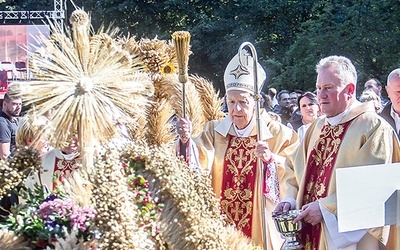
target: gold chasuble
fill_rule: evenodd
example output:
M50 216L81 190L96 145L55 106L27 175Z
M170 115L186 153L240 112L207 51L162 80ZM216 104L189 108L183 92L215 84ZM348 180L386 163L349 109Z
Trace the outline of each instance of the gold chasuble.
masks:
M262 226L261 203L262 199L266 200L267 215L271 214L277 203L269 196L273 191L273 184L269 177L276 175L273 171L277 172L279 182L284 170L284 163L288 156L294 152L298 146L298 137L295 132L279 122L272 120L268 114L262 113L261 131L262 136L261 140L268 142L269 148L273 153L274 163L269 165L263 164L266 168L264 181L260 183L260 175L254 151L257 143L257 130L254 121L249 125L253 128L247 137L238 137L228 115L223 121L211 121L206 123L203 132L194 141L198 149L199 161L204 171L208 171L212 180L212 187L221 205L221 213L225 214L228 221L234 225L252 240L256 245L263 246L262 235ZM267 225L268 249L280 249L283 241L272 220L271 216L267 216ZM261 189L260 185L263 185L265 195L259 192ZM273 165L274 169L269 169Z
M286 163L284 175L280 184L282 199L296 201L296 208L300 209L303 205L316 200L328 212L337 216L336 177L335 169L396 162L400 161L400 152L399 141L392 127L382 118L377 115L373 103L368 102L364 103L355 103L334 126L328 126L328 118L320 117L311 125L298 149L291 155ZM328 233L325 229L329 226L324 219L320 224L320 228L310 229L308 223L303 223L301 239L314 239L305 243L308 249L314 249L323 250L330 249L334 242L328 242ZM358 249L366 249L364 244L371 239L385 243L387 239L382 228L368 229L368 234L357 243ZM387 248L391 249L400 249L400 248Z
M229 146L226 152L224 163L224 173L221 192L221 208L223 213L227 215L228 222L233 224L247 236L251 239L254 197L255 187L255 183L257 164L257 159L255 156L254 152L257 140L257 136L241 137L229 136Z
M351 121L335 126L331 126L327 124L323 127L319 138L309 156L305 176L305 182L307 184L304 190L303 199L303 205L316 201L327 196L327 192L338 153L343 138ZM321 223L314 226L308 223L303 223L303 227L301 231L301 237L302 243L305 247L306 250L314 250L318 249L321 233Z

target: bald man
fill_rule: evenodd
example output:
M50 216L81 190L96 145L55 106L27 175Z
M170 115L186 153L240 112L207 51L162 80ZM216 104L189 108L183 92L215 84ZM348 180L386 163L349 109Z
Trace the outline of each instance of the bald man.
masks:
M387 82L386 90L388 94L390 100L384 108L380 114L395 130L398 138L400 139L400 132L399 134L400 128L400 68L397 68L388 75Z

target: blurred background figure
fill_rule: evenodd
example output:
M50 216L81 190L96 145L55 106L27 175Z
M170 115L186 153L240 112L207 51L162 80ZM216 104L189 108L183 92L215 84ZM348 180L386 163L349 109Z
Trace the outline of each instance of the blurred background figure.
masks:
M365 90L363 91L359 98L360 102L365 102L369 101L373 102L376 112L379 113L382 111L383 107L381 100L381 99L374 91L365 89L367 90Z
M300 95L296 92L291 92L290 95L290 103L296 105L297 105L297 100L299 96Z
M298 132L300 142L302 141L307 131L310 126L320 115L320 108L318 102L317 96L314 94L310 92L304 92L298 99L298 104L301 114L302 118L301 121L302 125L297 129L297 134Z
M78 135L71 135L70 141L62 148L54 148L47 152L42 156L41 170L40 174L36 173L32 173L27 179L26 184L27 187L33 189L33 184L41 184L48 190L53 190L63 179L71 176L73 172L79 169L81 165L81 161L79 157L79 150Z
M7 92L4 96L2 104L2 109L0 112L0 155L1 159L5 160L10 157L12 150L14 150L16 145L15 137L19 122L18 118L20 114L22 107L22 99ZM18 196L11 191L8 195L1 197L0 204L0 221L3 221L3 217L9 214L10 209L12 205L18 204Z
M396 132L398 138L400 139L400 68L396 68L390 73L387 78L387 83L386 90L388 94L390 100L384 108L380 114L393 128Z
M263 96L263 101L264 101L262 106L260 107L262 108L266 109L265 110L272 119L273 120L281 123L282 122L280 116L272 111L273 109L272 105L271 104L271 97L268 95L262 92L261 93L262 98Z
M383 97L382 96L382 84L379 80L375 78L372 78L365 82L364 86L365 90L370 90L376 93L380 99L381 101L382 106L384 106L387 104L388 100Z
M275 113L280 115L282 123L285 125L287 125L290 119L292 111L290 108L290 103L291 105L290 98L290 94L288 90L281 90L277 95L278 105L275 106L273 110Z
M40 156L49 151L50 147L48 139L50 132L51 128L51 124L49 120L44 116L40 116L36 117L27 115L21 119L19 126L16 133L16 143L17 147L31 146L37 150Z
M268 95L271 99L271 104L272 110L277 104L278 106L278 102L276 97L277 91L275 88L269 88L268 91Z
M290 94L288 90L282 90L277 94L277 98L278 104L274 106L273 111L278 114L280 114L282 108L285 107L289 107L290 103Z
M3 100L2 106L2 110L0 113L0 157L5 160L10 154L12 150L15 146L15 137L19 122L18 118L20 114L22 107L22 99L19 97L15 97L10 95L6 93Z
M303 125L301 121L302 117L298 104L298 99L303 93L304 92L300 90L296 90L290 93L290 99L291 103L289 107L290 107L290 113L291 115L289 120L287 126L293 129L297 132L298 128L302 125Z

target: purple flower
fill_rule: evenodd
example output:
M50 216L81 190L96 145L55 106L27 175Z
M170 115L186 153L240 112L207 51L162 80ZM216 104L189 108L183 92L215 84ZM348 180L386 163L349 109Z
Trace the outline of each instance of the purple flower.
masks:
M69 224L72 228L74 228L83 232L87 230L90 225L90 221L94 219L96 212L92 207L88 206L79 207L71 200L64 200L57 198L56 199L43 202L39 207L39 208L36 212L40 218L45 220L45 225L51 227L55 228L55 223L60 223L64 222Z
M95 209L89 206L80 207L74 203L72 199L63 200L59 198L56 198L52 200L45 201L40 205L36 212L39 217L44 220L45 228L49 231L56 234L63 228L69 231L73 229L78 230L82 232L86 232L91 224L96 215Z
M46 219L48 220L45 220L45 225L46 227L55 228L57 224L56 222L50 219Z
M70 226L74 228L79 230L83 232L87 230L87 229L90 225L89 221L93 220L96 214L95 210L89 206L84 206L82 207L76 207L73 211L70 217L71 222Z
M44 201L44 202L51 201L52 201L58 198L57 195L53 194L50 194Z
M76 207L75 203L71 200L64 200L57 198L56 199L48 201L43 202L39 207L37 211L38 216L43 219L47 219L49 215L53 215L67 218L71 212Z

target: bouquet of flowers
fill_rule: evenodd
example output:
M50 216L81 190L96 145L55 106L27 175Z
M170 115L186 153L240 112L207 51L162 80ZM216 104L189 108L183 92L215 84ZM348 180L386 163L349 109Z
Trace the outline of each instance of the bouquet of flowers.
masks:
M37 249L54 248L57 241L61 238L65 238L73 234L79 242L87 242L95 239L95 232L91 226L96 215L95 209L90 206L80 206L76 204L74 200L65 197L59 189L51 193L46 192L41 186L35 186L34 190L25 190L20 193L25 202L12 208L10 215L5 218L5 222L2 226L14 232L17 236L21 236L27 239L32 249Z
M141 221L141 227L145 228L150 234L157 244L158 248L162 250L168 249L168 246L164 239L158 224L159 216L162 210L163 206L159 199L158 195L153 193L149 189L149 183L144 176L139 173L144 170L144 162L139 159L135 159L128 164L122 164L127 174L131 190L135 193L135 203L137 204L139 211L139 221Z

